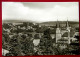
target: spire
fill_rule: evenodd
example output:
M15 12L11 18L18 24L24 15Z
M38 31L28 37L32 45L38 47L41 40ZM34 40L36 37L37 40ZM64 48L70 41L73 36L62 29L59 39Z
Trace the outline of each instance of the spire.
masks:
M67 27L69 27L68 21L68 17L67 20Z
M57 18L57 28L59 28L59 23Z

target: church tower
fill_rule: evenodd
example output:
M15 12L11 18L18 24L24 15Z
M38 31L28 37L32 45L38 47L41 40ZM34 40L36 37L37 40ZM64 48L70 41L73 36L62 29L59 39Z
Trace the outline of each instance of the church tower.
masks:
M68 22L68 19L67 21L67 25L68 37L68 44L70 44L70 30Z
M56 32L56 43L58 43L58 40L61 39L61 31L59 27L59 23L57 19L57 22L56 27L57 25Z

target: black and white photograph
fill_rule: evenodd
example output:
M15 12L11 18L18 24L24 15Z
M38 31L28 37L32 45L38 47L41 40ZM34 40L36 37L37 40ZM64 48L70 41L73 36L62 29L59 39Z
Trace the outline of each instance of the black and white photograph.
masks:
M2 56L33 56L56 55L80 55L79 44L79 2L2 2Z

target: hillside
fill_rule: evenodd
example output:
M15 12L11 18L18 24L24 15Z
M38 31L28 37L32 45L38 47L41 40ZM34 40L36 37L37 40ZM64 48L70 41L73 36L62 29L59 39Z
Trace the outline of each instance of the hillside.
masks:
M56 26L57 21L51 21L49 22L44 22L38 24L40 25L51 26ZM70 23L68 24L72 27L79 26L79 22L75 21L68 21ZM67 21L58 21L60 25L61 24L65 25L67 22Z

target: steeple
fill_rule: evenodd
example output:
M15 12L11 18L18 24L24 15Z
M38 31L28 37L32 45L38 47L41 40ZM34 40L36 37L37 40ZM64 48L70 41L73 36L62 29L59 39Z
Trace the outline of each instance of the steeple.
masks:
M61 39L61 31L59 27L59 23L57 18L57 20L56 27L57 25L56 32L56 43L58 43L58 40Z
M70 44L70 30L68 22L68 18L67 20L67 24L68 36L68 44Z
M67 18L67 27L69 27L68 20Z
M57 18L57 25L56 23L57 27L58 29L59 27L59 23Z

